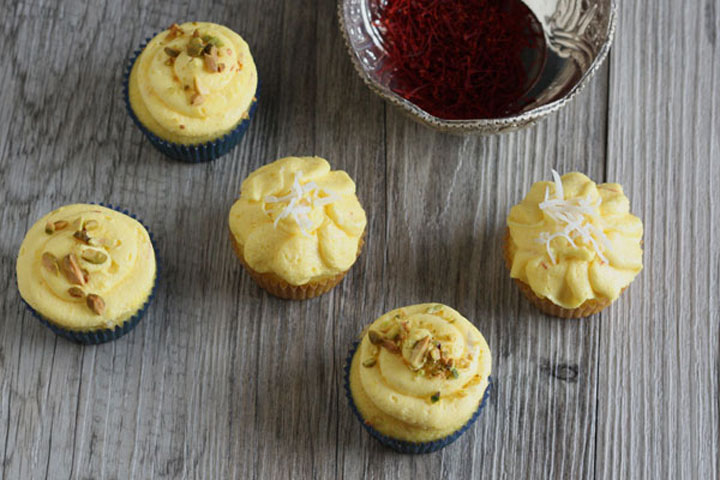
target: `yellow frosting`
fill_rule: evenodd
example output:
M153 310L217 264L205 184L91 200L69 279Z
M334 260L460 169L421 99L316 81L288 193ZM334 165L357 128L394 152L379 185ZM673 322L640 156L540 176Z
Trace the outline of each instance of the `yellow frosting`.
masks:
M390 311L371 324L364 334L352 361L350 373L350 387L354 402L364 420L379 432L396 439L413 442L426 442L445 437L462 427L477 409L487 387L491 369L491 353L484 337L471 323L450 307L438 304L419 304ZM395 347L388 348L380 342L391 342Z
M62 207L46 215L31 227L21 245L17 261L17 277L20 294L27 303L46 319L67 329L85 331L108 328L121 324L139 310L151 294L156 272L155 254L147 231L139 222L118 212L101 206L84 204L75 204ZM47 268L43 263L43 256L46 252L52 254L62 263L64 257L74 253L80 268L86 270L89 279L85 285L71 284L61 268L56 271ZM105 303L104 313L98 315L89 308L85 298L72 297L68 292L71 287L81 288L85 294L99 295ZM47 223L67 222L67 226L52 233L45 232ZM78 240L73 234L82 230L84 225L89 239L88 243ZM98 257L94 262L86 261L94 255Z
M327 161L318 157L287 157L264 166L250 174L242 184L240 196L230 210L229 227L241 250L246 263L254 270L261 273L273 272L292 285L302 285L349 270L357 258L360 243L366 224L366 217L355 193L355 184L345 171L332 171Z
M529 285L537 295L567 309L576 308L588 300L597 299L615 300L642 269L642 243L643 227L641 220L629 213L629 201L620 185L612 183L597 185L583 174L575 172L564 175L561 180L564 202L587 211L581 215L583 229L591 234L589 239L576 230L568 235L573 244L564 235L558 235L549 242L549 247L543 239L569 228L567 222L555 218L540 206L548 197L551 201L557 197L556 183L543 181L535 183L523 201L512 208L507 223L510 233L509 251L512 262L511 276Z
M163 31L150 41L136 60L130 74L129 95L132 109L142 124L157 136L174 143L187 144L203 143L218 138L232 130L242 119L246 118L257 88L257 71L247 43L237 34L224 26L202 22L189 22L179 26L183 33L175 33L170 30ZM200 38L212 38L217 44L217 64L222 64L222 71L212 71L205 65L204 56L189 56L188 45L197 29ZM181 53L171 61L166 47ZM196 94L201 94L202 101L192 102Z

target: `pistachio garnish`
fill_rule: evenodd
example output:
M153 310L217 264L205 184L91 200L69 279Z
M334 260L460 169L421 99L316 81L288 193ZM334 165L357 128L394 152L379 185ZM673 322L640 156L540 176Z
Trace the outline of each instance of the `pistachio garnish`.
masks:
M86 244L90 244L90 238L85 229L83 229L75 232L73 235L74 238Z
M217 48L210 44L208 49L206 46L203 57L204 61L204 65L207 70L212 73L216 73L219 71L218 62L218 55Z
M169 28L169 33L166 38L169 40L171 40L175 38L184 34L184 31L175 23L173 23Z
M105 309L105 303L103 299L99 296L95 294L88 294L86 300L87 306L96 314L101 316Z
M383 339L381 345L383 347L389 351L391 353L400 353L400 349L396 344L389 340L385 339Z
M186 51L189 56L194 57L198 57L202 54L204 47L202 40L198 37L193 36L188 43Z
M72 252L64 257L60 266L66 278L71 284L80 285L87 283L83 270L79 266L77 257Z
M174 58L178 56L181 52L178 50L174 48L170 47L165 47L164 50L165 53L170 57Z
M374 330L369 330L368 333L368 337L370 342L375 345L381 345L384 339L381 334Z
M362 362L362 365L369 368L374 366L375 365L377 361L376 358L368 358Z
M45 232L50 235L54 233L55 229L53 222L48 221L46 224L45 228Z
M67 227L68 223L68 222L64 220L60 220L55 222L54 223L54 227L55 231L61 230Z
M430 398L431 403L435 403L439 401L441 392L440 391L436 391Z
M57 274L59 269L58 264L57 258L52 253L46 252L42 256L42 263L45 268L52 274Z
M457 369L456 368L452 368L451 367L450 372L453 378L457 379L459 377L459 373Z
M207 44L209 44L219 48L223 46L223 44L217 37L210 35L206 34L201 37L203 41Z
M430 336L426 336L416 342L412 350L408 360L411 366L416 370L422 367L425 362L425 356L428 350L430 343Z
M68 288L68 293L71 297L78 298L82 298L85 296L85 292L80 288L75 286Z
M104 263L108 258L107 254L99 250L93 249L87 249L81 254L81 258L92 264L98 265Z
M443 305L437 304L427 308L426 313L435 313L443 309Z

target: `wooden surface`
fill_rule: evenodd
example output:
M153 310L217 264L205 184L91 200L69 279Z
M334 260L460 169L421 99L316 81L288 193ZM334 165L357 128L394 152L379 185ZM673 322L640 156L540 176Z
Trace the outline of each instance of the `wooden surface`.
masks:
M720 449L720 219L720 2L671 0L622 1L618 34L610 58L589 87L566 109L529 130L495 137L461 138L435 133L409 120L377 99L355 75L339 35L333 0L62 1L1 2L0 97L0 296L0 478L425 478L677 478L718 479ZM345 403L341 373L348 347L363 326L390 308L423 301L443 301L467 315L484 333L493 350L495 389L479 422L455 444L433 455L401 456L384 449L364 432ZM147 222L156 235L164 270L155 303L137 329L119 341L96 347L80 347L59 339L25 312L16 289L14 264L23 234L36 219L56 206L79 201L104 201L125 206ZM506 214L535 180L548 177L551 166L561 171L581 170L597 180L620 181L630 195L632 210L645 221L645 269L615 306L585 321L558 321L539 314L519 295L504 268L499 248ZM261 165L288 154L319 154L354 176L370 222L365 250L343 284L325 297L301 303L278 301L257 288L235 260L226 234L226 215L244 176ZM252 46L262 82L260 105L246 137L232 154L209 165L190 166L167 161L151 147L125 114L120 81L127 57L145 37L179 19L208 19L241 31Z

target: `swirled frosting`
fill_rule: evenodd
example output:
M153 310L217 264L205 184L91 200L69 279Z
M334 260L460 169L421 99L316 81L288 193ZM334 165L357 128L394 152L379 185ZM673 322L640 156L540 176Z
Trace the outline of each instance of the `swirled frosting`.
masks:
M91 330L112 327L125 321L141 308L150 295L155 279L156 269L155 254L147 231L139 222L114 210L96 205L74 204L61 207L45 216L32 226L22 242L17 261L17 277L19 290L24 300L43 317L67 329L76 330ZM88 300L88 296L96 300L92 306Z
M336 275L349 269L356 260L366 224L366 217L355 193L355 184L345 171L332 171L327 161L318 157L287 157L264 166L250 174L242 184L240 196L230 210L229 221L230 230L241 250L245 261L252 269L260 273L272 272L293 285L303 285L313 280Z
M351 364L350 387L354 402L365 421L378 431L393 438L414 442L425 442L445 437L462 427L476 411L487 387L491 368L491 353L483 336L471 323L450 307L439 304L420 304L397 309L384 314L366 329Z
M608 299L613 302L642 269L642 247L643 226L640 219L629 213L629 201L620 185L613 183L597 185L585 175L576 172L556 177L554 182L541 181L534 184L523 201L512 208L507 221L510 235L508 251L512 263L511 276L529 285L536 295L564 308L573 309L592 299Z
M168 141L183 144L203 143L218 138L232 130L247 115L257 89L257 71L247 43L237 34L224 26L202 22L189 22L163 31L150 41L135 61L130 75L129 94L132 109L143 125L156 135Z

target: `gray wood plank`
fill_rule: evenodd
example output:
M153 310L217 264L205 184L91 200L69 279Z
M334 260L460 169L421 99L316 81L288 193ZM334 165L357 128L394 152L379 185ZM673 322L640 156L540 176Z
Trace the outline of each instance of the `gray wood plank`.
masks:
M593 474L598 331L599 318L585 322L564 322L541 316L519 295L506 272L500 249L509 207L520 201L533 182L549 176L552 167L565 171L581 170L596 178L603 178L605 110L608 72L604 69L590 88L565 111L529 130L497 137L478 138L449 136L431 132L390 109L387 118L388 162L387 259L385 269L388 284L387 303L374 311L425 301L440 301L455 307L473 321L486 336L493 352L496 389L477 426L441 454L421 458L388 456L368 438L360 444L376 455L367 467L370 477L421 476L424 471L437 472L452 478L471 478L483 473L499 478L588 478ZM561 364L578 370L578 376L564 381L552 375ZM349 476L363 467L360 459L350 458L346 472Z
M718 154L720 150L720 96L720 50L717 44L718 2L622 2L621 23L611 65L609 124L608 177L623 182L630 195L632 208L645 221L645 270L601 325L601 357L598 419L597 478L720 478L718 462L720 456L719 375L720 302L716 288L720 271L720 252L715 246L719 235L717 214L720 203Z

